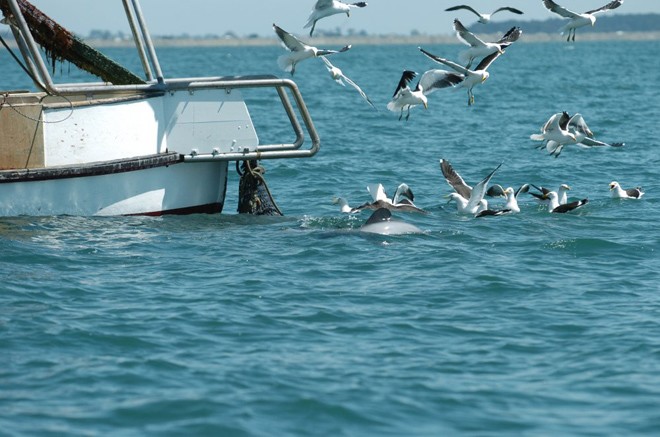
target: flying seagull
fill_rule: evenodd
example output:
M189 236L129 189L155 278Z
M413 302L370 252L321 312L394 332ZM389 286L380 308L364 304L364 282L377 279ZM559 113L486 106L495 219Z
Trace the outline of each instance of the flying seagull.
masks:
M529 138L535 141L542 141L551 155L558 157L565 145L570 144L576 144L577 140L576 135L568 131L568 113L555 113L541 128L541 134L532 134Z
M566 184L561 184L558 190L558 204L562 205L567 203L567 192L571 190L570 186ZM544 187L538 187L532 184L530 185L541 193L541 194L530 192L528 193L530 194L539 200L543 201L547 201L547 194L553 191Z
M415 106L422 104L426 110L428 107L428 101L422 87L419 82L413 91L408 84L418 75L415 71L405 70L403 73L391 100L387 105L387 109L393 112L400 111L399 121L403 116L404 110L407 111L406 120L408 120L410 115L410 109Z
M641 187L632 188L628 189L622 189L619 183L613 180L609 185L611 193L613 198L621 198L625 199L626 198L639 199L643 196L644 192Z
M419 48L425 55L436 62L443 64L453 69L454 72L439 70L435 72L441 72L445 75L444 82L449 86L460 87L467 88L468 98L468 105L474 104L474 96L472 91L473 87L486 81L489 76L487 69L492 63L496 59L503 54L503 49L495 52L483 58L474 70L469 69L451 61L432 54L424 49ZM518 27L517 30L512 32L510 36L516 35L519 37L522 32Z
M519 194L528 192L530 185L528 184L524 184L516 190L511 187L504 189L500 184L495 184L487 190L487 195L493 197L505 197L507 201L504 209L514 213L519 213L520 209L517 200Z
M596 147L622 147L626 143L615 143L609 144L593 139L594 134L587 125L582 115L578 112L572 116L565 112L554 114L541 129L541 134L534 134L529 137L533 140L545 142L540 147L545 146L551 156L558 157L561 153L566 145L575 144L581 147L587 148Z
M596 14L606 12L618 8L623 4L623 0L614 0L603 6L597 9L591 10L580 14L569 10L559 5L552 0L543 0L544 5L548 10L570 20L560 29L562 35L568 32L567 41L573 40L575 42L575 33L577 28L589 25L594 26L596 21Z
M462 9L468 10L478 16L478 22L485 24L491 21L491 17L496 13L502 11L508 11L522 16L523 12L517 9L510 7L501 7L497 9L490 14L486 14L480 13L471 7L467 5L459 5L452 7L448 8L444 11L454 11Z
M466 64L465 68L469 69L474 59L480 57L485 57L496 52L502 53L507 46L514 42L520 37L521 33L516 30L516 27L511 28L501 39L495 42L485 42L472 33L457 19L454 20L454 28L458 40L471 47L459 53L459 58L461 63Z
M289 53L282 55L278 58L278 65L284 70L294 75L297 63L309 58L317 57L321 57L337 53L344 52L350 49L352 45L348 45L338 50L329 50L321 49L305 44L292 35L276 25L277 24L273 24L274 31L281 40L284 47L289 50Z
M486 186L495 173L502 164L500 164L484 178L473 188L466 184L462 177L456 172L447 160L441 159L440 162L441 171L447 182L455 191L447 196L452 200L456 201L458 212L468 214L477 214L484 210L488 210L488 205L484 197L486 193Z
M343 73L342 70L335 66L325 57L321 57L322 62L323 61L331 76L339 85L345 86L344 81L356 89L363 98L375 109L377 109L372 102L363 90L354 82Z
M576 209L588 203L588 199L587 198L569 203L559 205L558 197L557 192L551 191L544 196L549 200L548 205L548 212L555 213L566 213Z
M349 4L336 0L318 0L313 9L304 28L307 28L311 26L310 37L311 37L314 31L317 21L321 19L332 15L344 13L350 18L350 10L353 8L362 8L367 6L367 2L360 2Z

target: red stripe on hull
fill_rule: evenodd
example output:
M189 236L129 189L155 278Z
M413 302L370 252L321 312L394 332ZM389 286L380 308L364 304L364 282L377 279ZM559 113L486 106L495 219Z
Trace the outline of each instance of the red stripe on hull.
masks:
M149 213L132 214L130 215L143 216L151 216L174 215L204 214L217 214L222 212L223 207L223 203L213 203L211 204L194 206L190 207L169 210L161 211L147 212Z

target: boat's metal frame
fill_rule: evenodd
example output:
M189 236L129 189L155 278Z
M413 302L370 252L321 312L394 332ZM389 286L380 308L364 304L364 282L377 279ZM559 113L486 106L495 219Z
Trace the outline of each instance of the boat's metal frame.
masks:
M17 0L1 0L7 3L16 20L10 26L16 42L35 87L43 91L40 95L62 97L61 101L41 98L36 94L9 93L3 99L15 110L12 99L20 105L30 99L38 101L43 111L43 123L62 110L83 110L89 106L117 105L126 104L128 108L136 108L140 101L156 107L153 98L172 113L172 105L188 103L186 99L199 95L202 103L214 102L216 97L226 99L227 105L233 102L244 105L240 90L249 89L271 89L275 90L295 136L293 143L259 144L252 126L238 126L250 130L253 139L243 145L214 147L209 145L199 148L194 145L183 144L187 136L177 133L176 145L171 148L145 152L139 156L178 153L177 165L200 166L200 170L216 162L224 169L220 177L226 181L227 161L303 158L313 157L320 149L320 139L298 87L292 80L279 78L270 74L265 76L165 78L163 73L138 0L122 0L135 45L146 79L145 84L117 85L101 82L55 84L37 43L31 33ZM89 177L83 167L92 165L96 168L116 168L117 157L108 158L110 166L104 166L105 158L99 163L81 160L77 168L75 160L71 164L74 169L68 168L66 158L47 165L45 169L6 170L0 171L0 186L8 193L6 184L30 182L24 175L30 173L38 176L41 183L48 180L49 175L56 175L55 179ZM306 133L309 137L311 144L303 149ZM0 209L0 215L6 215L12 212ZM137 158L132 156L125 156L127 162ZM244 111L248 121L250 117L245 106ZM220 202L225 202L223 190ZM114 207L105 211L116 211Z

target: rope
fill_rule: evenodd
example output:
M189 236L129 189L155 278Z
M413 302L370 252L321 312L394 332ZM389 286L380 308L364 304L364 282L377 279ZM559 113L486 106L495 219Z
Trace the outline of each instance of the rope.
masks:
M21 116L27 119L38 123L49 124L62 123L72 116L73 112L73 104L71 100L60 94L51 94L48 90L41 86L39 81L25 65L9 46L3 37L0 34L0 41L5 48L20 67L32 80L38 88L50 95L60 97L68 102L70 111L67 116L60 120L50 121L46 121L42 119L42 112L40 112L38 120L21 112L8 101L9 92L4 93L2 101L0 103L0 110L6 105L10 107L14 111Z
M241 178L247 173L254 178L261 182L274 208L279 215L283 216L282 212L277 205L271 193L264 177L265 169L263 166L259 165L253 168L249 160L243 161L243 162L247 171L245 172L241 172L238 161L236 161L236 169Z

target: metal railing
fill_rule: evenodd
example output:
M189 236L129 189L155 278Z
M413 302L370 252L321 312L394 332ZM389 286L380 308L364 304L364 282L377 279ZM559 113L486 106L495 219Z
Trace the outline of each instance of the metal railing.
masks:
M309 113L297 86L292 80L278 78L274 76L216 77L164 79L153 44L146 26L138 0L121 0L126 13L147 80L147 84L135 85L110 85L102 83L70 84L56 85L52 79L16 0L3 0L8 2L9 6L17 21L12 28L16 40L29 69L36 86L53 95L63 96L76 94L101 92L109 94L115 93L140 92L147 94L163 93L168 91L218 88L227 90L253 88L275 88L295 134L294 143L259 145L256 149L233 152L221 152L206 154L188 154L183 156L184 162L198 162L311 157L317 153L320 147L320 140ZM291 92L300 116L312 142L310 148L299 150L304 142L304 133L288 94L287 89Z
M230 78L207 81L194 81L187 83L185 79L170 81L166 83L168 89L176 89L178 84L185 84L183 88L191 90L210 88L222 88L229 92L233 89L256 88L275 88L295 134L295 141L291 143L260 145L254 150L247 150L236 152L222 152L202 154L190 154L184 155L184 161L189 162L228 161L239 160L297 158L310 157L315 155L320 147L320 139L297 85L292 80L278 78L274 76L251 76L238 78ZM296 106L311 140L311 145L309 149L299 150L304 142L304 133L292 104L287 94L287 88L292 93Z

